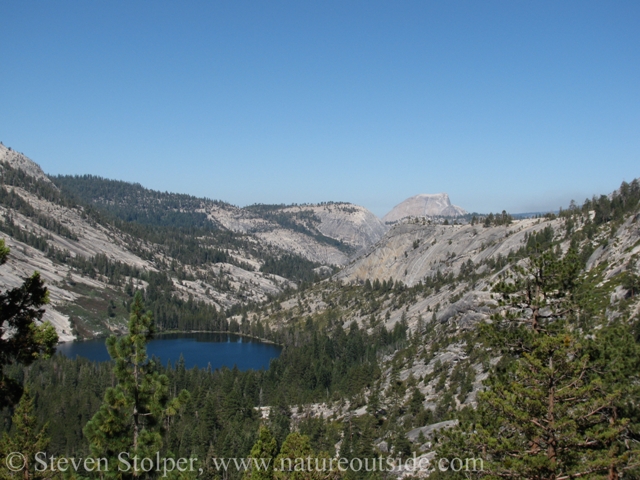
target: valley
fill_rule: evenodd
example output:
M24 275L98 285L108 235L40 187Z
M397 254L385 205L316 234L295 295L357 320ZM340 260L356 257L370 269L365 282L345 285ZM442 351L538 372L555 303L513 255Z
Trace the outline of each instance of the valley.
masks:
M192 397L174 425L163 433L165 443L174 453L207 459L217 455L249 455L260 424L268 425L279 446L292 431L308 436L314 451L330 455L420 457L430 461L454 448L446 435L469 435L471 445L479 445L464 429L487 410L486 392L524 358L516 348L530 353L541 347L535 342L509 350L514 332L521 343L529 341L526 324L539 312L551 340L557 329L586 343L619 328L637 351L640 313L640 183L623 183L619 190L558 212L518 220L507 214L470 214L450 202L447 194L413 196L381 220L363 207L342 202L304 205L253 205L241 208L221 201L149 190L140 185L88 176L49 177L26 156L0 145L0 230L11 255L0 271L2 291L18 287L37 269L50 292L43 319L54 325L60 341L127 334L127 321L137 291L142 295L159 331L224 331L266 339L284 347L267 371L162 369L175 389L188 388ZM81 428L97 410L110 374L110 367L56 357L24 371L13 365L13 374L24 377L36 394L49 398L36 409L39 419L53 418L53 449L59 454L87 450ZM629 446L617 469L633 471L638 446L636 406L624 411L626 426L620 427ZM630 365L625 380L608 379L620 398L633 403L639 380ZM65 416L77 408L79 426L63 427ZM64 386L72 381L83 396L71 396ZM411 476L400 469L392 477Z

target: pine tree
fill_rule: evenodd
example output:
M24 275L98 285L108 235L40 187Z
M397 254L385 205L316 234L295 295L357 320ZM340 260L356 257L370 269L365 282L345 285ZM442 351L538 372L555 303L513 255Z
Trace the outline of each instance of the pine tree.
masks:
M620 435L600 435L601 449L606 449L608 453L602 464L607 467L609 480L615 480L623 473L631 478L640 478L640 406L637 401L640 396L640 347L628 325L621 323L615 323L597 331L588 344L588 351L592 364L593 374L601 378L605 392L615 397L615 404L609 410L609 426L602 425L604 434L617 422L625 422L625 427Z
M456 429L445 433L437 454L442 458L483 458L484 472L454 475L450 478L484 477L558 480L566 478L618 479L622 473L637 468L640 461L637 438L639 413L637 407L640 351L628 329L603 324L592 336L575 327L579 311L574 294L579 281L574 252L570 251L564 258L547 251L529 260L529 268L516 268L514 275L496 285L494 290L502 295L502 311L492 317L493 322L483 327L487 342L502 359L485 384L489 390L478 393L478 409Z
M285 440L291 429L291 411L283 394L281 393L276 396L275 400L270 408L269 417L269 424L270 430L273 434L278 444L281 445Z
M12 431L10 436L6 432L0 442L0 479L15 479L18 475L24 479L50 478L51 472L37 472L34 459L37 452L42 452L47 448L49 440L46 434L47 424L38 431L36 418L34 414L34 401L29 392L26 388L12 416ZM22 455L21 459L15 456L11 460L5 456L14 452L18 452ZM24 459L24 469L18 474L14 471L20 464ZM13 467L13 472L9 470L8 466Z
M259 427L258 438L251 450L250 456L252 460L251 469L244 473L243 480L272 480L274 477L273 467L275 458L278 452L277 443L270 431L265 425Z
M146 344L153 335L154 329L151 312L145 312L141 293L137 292L132 303L128 334L120 338L110 337L107 341L107 348L111 357L115 362L115 377L118 383L115 387L107 389L102 406L84 428L84 434L89 440L92 454L97 458L109 458L109 474L119 473L117 458L119 454L128 455L129 459L155 456L162 446L162 434L164 422L167 418L176 414L178 410L190 397L185 389L173 400L169 399L168 377L158 373L156 365L147 358ZM128 475L135 477L141 474L132 468Z
M620 393L616 391L607 391L601 379L591 374L591 362L585 349L568 330L563 329L552 335L537 335L531 345L531 351L523 354L504 376L492 376L488 391L479 394L479 404L494 417L488 424L476 424L476 434L471 437L471 444L487 455L486 471L498 477L554 479L590 476L592 478L607 471L606 464L609 455L604 442L608 438L621 436L629 420L615 419L611 415Z
M15 404L20 398L22 394L22 386L13 379L5 376L4 367L14 363L28 365L39 358L47 358L54 353L58 338L54 327L48 322L37 325L44 313L43 305L49 302L48 291L38 272L34 272L32 276L26 279L21 286L7 291L0 294L0 408ZM0 239L0 265L6 263L9 252L3 239Z
M297 432L291 432L286 438L275 461L274 470L274 478L277 480L319 480L339 478L341 476L335 464L333 466L336 471L331 471L331 467L329 455L325 452L318 453L314 452L310 445L310 441L308 437Z
M571 298L580 270L580 263L574 250L569 250L563 258L559 258L550 250L532 255L526 262L526 266L514 265L511 272L494 286L493 291L500 295L500 305L503 309L500 316L494 316L494 320L506 326L527 325L532 332L542 332L547 324L559 319L566 318L575 306ZM505 333L503 328L499 333Z

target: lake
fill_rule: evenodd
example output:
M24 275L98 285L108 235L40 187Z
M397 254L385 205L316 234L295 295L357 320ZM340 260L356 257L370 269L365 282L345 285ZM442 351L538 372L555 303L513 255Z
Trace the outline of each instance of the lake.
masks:
M187 369L195 366L206 368L210 363L212 370L226 366L230 368L236 366L241 370L268 368L271 359L276 358L280 355L281 347L238 335L222 333L178 333L158 335L147 344L147 353L149 357L157 356L165 367L169 361L174 366L182 354ZM101 362L110 360L105 344L106 339L102 339L62 343L57 346L57 351L70 358L83 357L93 361Z

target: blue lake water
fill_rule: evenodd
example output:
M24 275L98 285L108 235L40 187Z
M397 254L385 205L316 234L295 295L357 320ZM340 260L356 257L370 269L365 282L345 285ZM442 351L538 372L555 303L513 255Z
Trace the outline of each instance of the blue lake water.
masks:
M238 335L214 333L179 333L158 335L147 344L147 355L158 357L164 366L170 361L174 366L182 354L187 368L199 367L206 368L210 363L213 370L225 366L229 368L236 366L241 370L268 368L271 359L276 358L280 355L281 347ZM57 351L70 358L83 357L93 361L110 361L104 338L93 340L74 342L69 342L58 345Z

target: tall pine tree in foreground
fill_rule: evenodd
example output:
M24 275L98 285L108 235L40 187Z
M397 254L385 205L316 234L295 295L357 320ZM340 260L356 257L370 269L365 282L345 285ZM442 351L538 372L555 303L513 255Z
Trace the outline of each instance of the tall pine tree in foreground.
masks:
M84 428L84 432L89 441L92 454L95 458L109 458L109 475L123 478L143 476L143 472L132 469L128 472L119 472L118 467L124 465L118 462L118 455L123 454L130 459L132 466L134 457L143 458L154 458L162 447L162 431L166 420L177 413L179 409L189 398L189 394L185 389L175 398L170 401L169 394L168 378L158 372L156 366L147 356L146 345L154 333L153 319L150 312L145 312L141 293L138 290L132 303L127 335L119 338L111 337L106 341L108 351L115 364L114 372L117 383L114 387L107 389L102 406Z
M478 394L478 409L455 429L445 433L437 452L440 458L480 458L484 460L483 471L436 474L452 478L501 478L551 480L578 478L603 479L634 478L640 460L637 428L640 423L637 409L640 351L627 326L602 324L589 335L576 327L577 308L572 296L578 277L573 251L559 259L548 251L531 260L527 269L516 268L514 276L497 284L494 290L500 294L503 310L484 328L487 341L502 359L486 383L488 390Z

